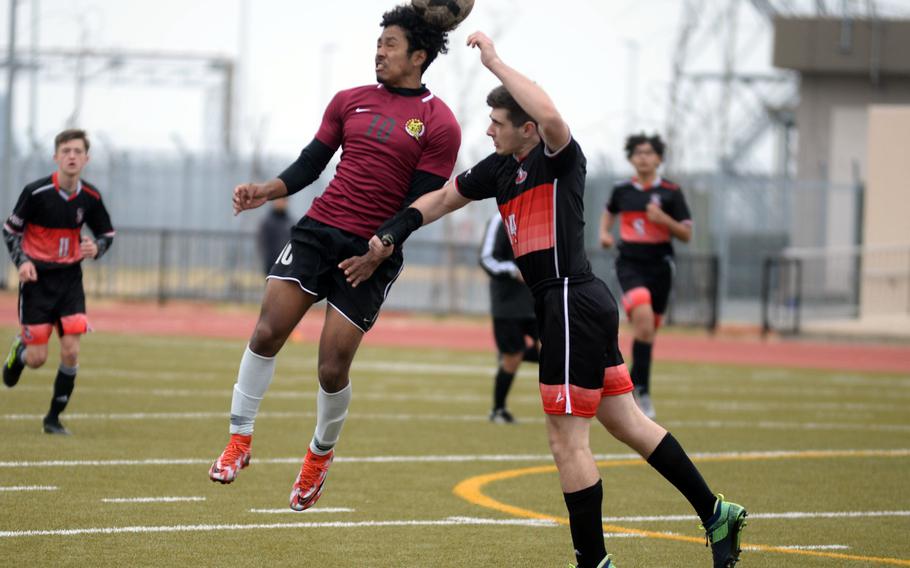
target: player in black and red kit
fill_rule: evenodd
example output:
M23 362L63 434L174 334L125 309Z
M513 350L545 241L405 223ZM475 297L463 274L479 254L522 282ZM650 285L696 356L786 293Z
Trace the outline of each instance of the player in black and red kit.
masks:
M605 249L615 245L611 231L618 217L620 221L619 257L616 262L617 277L623 290L623 304L633 328L634 335L631 374L638 404L651 419L656 416L650 393L650 373L653 343L667 306L674 272L672 237L688 243L692 232L691 216L680 186L660 177L658 172L666 146L659 136L648 136L641 134L628 137L625 147L627 157L636 171L636 176L615 186L602 217L600 227L600 243Z
M55 327L60 338L61 357L50 408L43 422L44 432L52 434L69 434L58 418L66 407L74 389L81 335L90 329L86 315L81 266L83 258L99 258L110 248L115 233L98 189L81 179L81 172L89 160L89 142L83 130L66 130L56 136L54 159L58 166L56 173L27 185L3 228L5 242L19 274L19 315L21 331L14 341L3 368L3 382L9 388L17 385L25 366L38 369L47 360L49 339ZM95 239L80 234L84 224L88 225Z
M569 515L571 535L580 568L608 568L613 565L604 547L602 517L602 485L589 443L590 418L595 417L612 435L638 452L685 496L704 523L716 568L728 568L738 561L740 533L746 514L744 508L713 495L703 478L675 438L641 412L631 394L633 386L617 345L618 309L605 284L594 276L584 251L583 198L587 160L550 98L539 86L502 62L489 38L478 32L468 37L468 44L480 48L482 63L504 83L488 95L491 123L487 131L497 151L436 191L424 196L381 228L369 245L376 254L387 254L413 230L477 199L495 198L514 251L516 264L533 292L542 345L539 381L551 449L556 463ZM354 257L342 263L354 285L369 275L362 260Z
M426 23L409 4L383 14L375 59L376 83L339 92L329 104L317 134L295 162L276 179L265 183L239 185L233 192L234 213L261 206L266 201L294 193L316 180L339 147L343 150L334 178L291 232L289 243L276 260L269 275L259 319L241 362L232 400L229 444L209 470L211 480L229 484L249 462L251 437L258 408L272 378L277 354L300 319L315 302L327 298L328 305L319 344L318 365L317 419L315 431L290 497L290 507L300 512L318 501L351 400L350 366L363 336L375 322L384 299L401 270L403 261L400 251L381 266L373 277L356 289L349 285L338 265L344 258L369 252L368 241L381 224L420 195L439 188L452 173L460 144L460 128L449 108L422 84L422 75L438 54L447 51L447 33ZM384 259L370 257L377 265Z
M498 351L499 367L494 379L494 403L489 419L496 423L514 423L515 419L506 407L506 400L516 374L523 361L539 362L539 338L533 298L528 287L524 282L515 260L510 238L500 215L495 213L487 223L481 250L480 265L490 277L490 299L494 338Z

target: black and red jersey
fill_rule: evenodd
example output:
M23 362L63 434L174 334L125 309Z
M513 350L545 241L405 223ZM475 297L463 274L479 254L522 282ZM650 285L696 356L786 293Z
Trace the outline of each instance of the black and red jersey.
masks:
M591 280L593 276L584 248L583 196L586 173L586 159L578 143L573 138L564 148L551 153L542 141L522 160L509 156L492 154L467 171L457 176L455 182L458 190L464 197L476 200L495 197L503 222L510 238L516 262L526 282L536 294L545 287Z
M74 192L68 194L59 185L56 171L54 174L31 183L24 188L12 213L3 228L11 234L22 236L22 252L40 269L50 269L73 265L82 261L83 257L80 250L81 228L86 223L96 237L113 237L114 230L98 189L80 179Z
M606 206L608 212L619 217L621 241L619 247L621 255L631 258L647 260L662 260L669 255L673 255L672 236L667 227L650 221L647 216L646 210L649 203L656 203L666 213L676 221L691 224L691 215L680 187L676 184L658 177L649 187L645 187L635 178L616 184Z
M315 199L306 215L321 222L369 239L381 224L401 209L416 169L448 180L453 171L461 141L460 127L448 106L428 90L391 90L380 84L354 88L338 92L328 106L315 138L334 151L341 147L343 152L335 174L323 194Z

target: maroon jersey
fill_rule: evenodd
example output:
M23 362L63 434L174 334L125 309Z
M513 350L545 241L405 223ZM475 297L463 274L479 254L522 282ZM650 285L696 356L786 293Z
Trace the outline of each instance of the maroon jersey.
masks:
M446 178L450 176L454 167L461 139L460 127L446 104L425 89L406 94L391 91L382 85L369 85L339 92L328 106L316 138L334 151L340 146L343 152L334 177L322 195L315 199L306 216L369 240L381 224L400 210L416 170Z
M583 199L586 172L586 159L578 143L573 138L564 148L554 153L550 152L542 141L521 162L513 156L492 154L467 171L458 175L455 180L457 189L464 197L475 200L495 197L504 224L512 245L516 262L524 279L536 294L542 289L557 284L583 282L594 278L585 252L584 241Z
M676 221L691 224L691 216L685 199L679 186L667 180L657 178L650 187L643 187L636 177L616 185L606 207L611 214L620 216L620 240L619 249L622 256L645 260L658 260L662 262L665 257L673 254L670 231L666 226L654 223L647 219L646 208L649 203L656 203L665 212Z
M22 236L22 252L40 269L49 269L72 265L81 262L83 258L80 250L81 228L86 223L96 237L114 237L114 231L108 213L96 188L81 180L77 181L77 189L70 195L58 186L58 173L54 174L31 183L24 188L12 213L6 222L5 229L10 233Z

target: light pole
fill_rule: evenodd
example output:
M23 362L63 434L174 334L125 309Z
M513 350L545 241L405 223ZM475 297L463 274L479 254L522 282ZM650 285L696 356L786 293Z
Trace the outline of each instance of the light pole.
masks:
M14 178L12 170L13 166L13 106L15 77L17 64L16 57L16 24L18 0L9 0L9 36L6 68L7 66L7 83L4 113L3 146L3 174L2 178L3 187L0 193L2 200L2 207L6 208L10 200Z

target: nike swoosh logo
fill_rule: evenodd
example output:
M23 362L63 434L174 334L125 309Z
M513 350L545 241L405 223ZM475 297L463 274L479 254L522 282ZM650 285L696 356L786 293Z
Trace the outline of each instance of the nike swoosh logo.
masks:
M355 109L355 113L358 113L369 112L370 109L366 108L359 108L359 107Z

